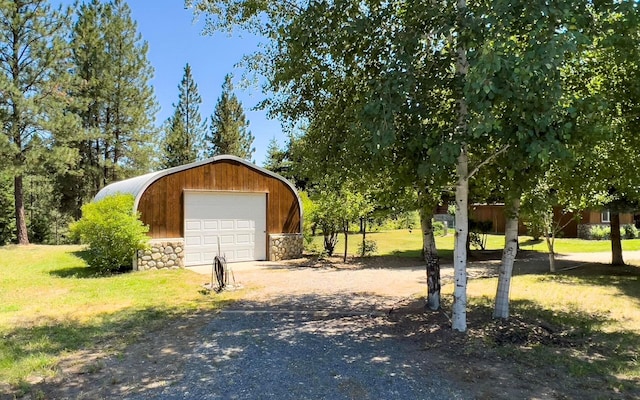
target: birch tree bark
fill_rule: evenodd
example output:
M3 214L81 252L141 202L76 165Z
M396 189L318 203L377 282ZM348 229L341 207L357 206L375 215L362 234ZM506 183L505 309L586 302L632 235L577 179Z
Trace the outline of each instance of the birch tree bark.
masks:
M466 291L467 279L466 269L467 255L468 219L468 157L465 145L463 146L458 158L457 171L458 180L456 185L455 200L455 221L456 227L455 234L454 257L454 297L452 313L452 329L462 332L466 332L466 315L467 295Z
M467 147L464 140L467 128L468 109L465 96L461 93L458 103L458 118L457 133L462 136L460 153L457 160L456 174L457 178L455 197L455 222L456 226L454 250L454 298L452 310L452 329L462 332L466 332L466 315L467 295L466 291L467 279L466 269L467 255L468 221L468 199L469 183ZM456 73L464 83L469 67L467 58L466 49L459 41L457 47ZM462 23L466 9L466 0L457 0L458 19L458 34L462 29Z
M494 318L508 319L509 315L509 293L514 261L518 250L518 216L520 205L520 197L518 196L512 200L507 211L505 226L505 247L503 252L502 261L499 270L498 284L493 315Z
M432 220L434 207L430 204L421 206L420 213L421 224L423 240L423 252L426 265L427 286L428 287L426 307L434 311L440 309L441 299L440 267L435 240Z

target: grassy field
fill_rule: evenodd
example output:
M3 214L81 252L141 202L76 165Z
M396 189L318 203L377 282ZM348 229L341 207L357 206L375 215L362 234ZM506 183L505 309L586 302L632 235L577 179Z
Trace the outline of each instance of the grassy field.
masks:
M69 352L94 348L99 342L102 349L107 342L113 351L117 351L142 333L158 326L163 320L204 308L216 307L213 298L199 293L203 283L203 276L184 270L169 270L107 276L98 276L81 257L81 246L31 246L23 247L9 246L0 249L0 314L0 381L16 386L26 385L25 380L31 375L47 376L54 373L53 369L60 357Z
M422 246L422 238L419 230L397 230L395 231L373 232L366 235L367 239L375 240L377 244L377 255L394 255L419 258ZM555 243L555 252L562 254L590 252L611 252L611 247L610 241L606 240L601 241L576 239L558 238ZM454 244L454 237L451 233L443 237L436 237L436 245L441 258L452 259ZM548 252L546 243L542 240L535 241L530 237L524 236L519 238L520 248L526 250L531 250L544 253ZM504 235L487 235L486 250L501 250L504 245ZM359 234L349 234L348 255L357 255L358 247L363 237ZM640 250L640 239L622 240L623 251L629 251ZM336 256L344 253L344 235L341 234L335 250ZM322 249L322 236L314 237L313 245L317 249Z

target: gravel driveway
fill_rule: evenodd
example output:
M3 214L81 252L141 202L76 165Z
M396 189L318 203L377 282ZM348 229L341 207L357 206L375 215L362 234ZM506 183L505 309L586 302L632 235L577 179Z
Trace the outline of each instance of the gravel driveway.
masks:
M156 388L131 399L254 399L263 398L286 399L464 399L473 397L431 370L421 345L397 332L388 317L388 311L424 289L424 270L418 267L399 270L369 269L345 270L278 267L274 264L261 265L247 264L234 266L235 277L246 286L262 285L261 290L250 290L244 300L221 312L202 329L200 341L186 357L183 378L169 386Z
M425 292L425 273L422 266L361 268L305 267L280 263L233 264L234 274L238 282L247 289L241 301L222 311L206 325L198 335L199 341L185 357L184 369L180 379L129 398L134 399L249 399L264 398L287 399L472 399L474 395L435 371L422 344L397 330L389 314ZM546 255L532 253L516 262L514 273L543 272L547 270ZM572 268L592 262L606 262L608 253L598 254L584 254L558 257L559 267ZM468 271L470 278L497 274L498 259L486 262L470 263ZM444 264L441 271L443 281L451 280L452 266ZM627 257L639 259L640 253L628 252ZM196 272L210 274L208 267Z

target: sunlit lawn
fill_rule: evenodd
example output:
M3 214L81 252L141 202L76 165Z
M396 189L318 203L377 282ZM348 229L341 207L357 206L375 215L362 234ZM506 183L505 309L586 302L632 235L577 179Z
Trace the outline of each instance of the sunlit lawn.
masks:
M79 256L80 246L9 246L0 249L0 326L0 382L19 386L30 374L44 375L51 374L59 357L66 353L94 347L98 341L109 341L112 349L117 349L136 338L140 333L152 329L167 318L200 309L216 307L213 298L200 293L204 277L187 270L173 270L141 272L99 277Z
M529 346L507 345L502 349L508 358L516 359L533 368L544 368L551 365L564 367L573 377L589 376L606 377L614 390L618 385L637 388L640 380L640 267L629 267L594 266L568 272L564 274L520 275L512 277L511 296L511 314L538 323L545 323L557 329L556 334L570 341L572 345L537 344ZM471 312L482 312L490 315L498 279L478 279L469 281L467 292ZM443 287L443 296L450 298L453 291L453 284L448 284Z
M377 241L377 255L396 255L408 257L420 257L422 245L422 236L419 230L397 230L367 233L366 238ZM564 254L590 252L607 252L611 251L610 241L606 240L599 241L578 239L558 238L555 242L554 249L556 253ZM454 242L454 235L450 233L443 237L436 237L436 244L440 257L451 259L453 254ZM524 236L519 238L520 248L545 253L549 252L545 240L533 241L531 237ZM486 250L501 250L504 245L504 235L487 235ZM349 234L348 255L358 255L358 245L362 242L362 236L358 234ZM623 251L640 250L640 239L622 240ZM335 249L335 254L344 254L344 235L340 234L338 243ZM313 244L317 250L322 248L322 236L315 236Z

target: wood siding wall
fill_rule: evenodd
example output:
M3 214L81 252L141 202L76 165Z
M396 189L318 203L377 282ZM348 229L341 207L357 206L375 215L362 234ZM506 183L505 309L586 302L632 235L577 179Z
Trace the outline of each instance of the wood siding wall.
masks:
M554 221L559 222L561 226L565 226L562 230L563 237L574 238L578 237L578 224L590 224L607 225L608 223L601 222L601 215L600 211L585 211L581 213L581 219L579 223L574 219L572 213L564 215L561 207L554 207ZM493 224L491 233L504 234L505 224L504 206L499 204L497 205L472 205L470 208L470 218L479 221L491 221ZM632 214L625 213L620 215L620 225L631 224L635 223ZM527 229L520 219L518 231L520 235L527 235Z
M150 226L149 235L153 238L179 238L184 237L184 190L190 190L228 191L263 193L267 196L267 234L278 233L300 233L300 213L299 205L296 195L288 185L276 178L253 169L233 160L221 160L165 176L159 179L147 188L140 198L138 209L141 214L142 221Z
M587 211L583 212L582 221L586 224L600 224L607 225L608 223L602 221L601 211ZM620 213L620 224L622 225L629 224L633 224L634 222L633 214L627 213Z

